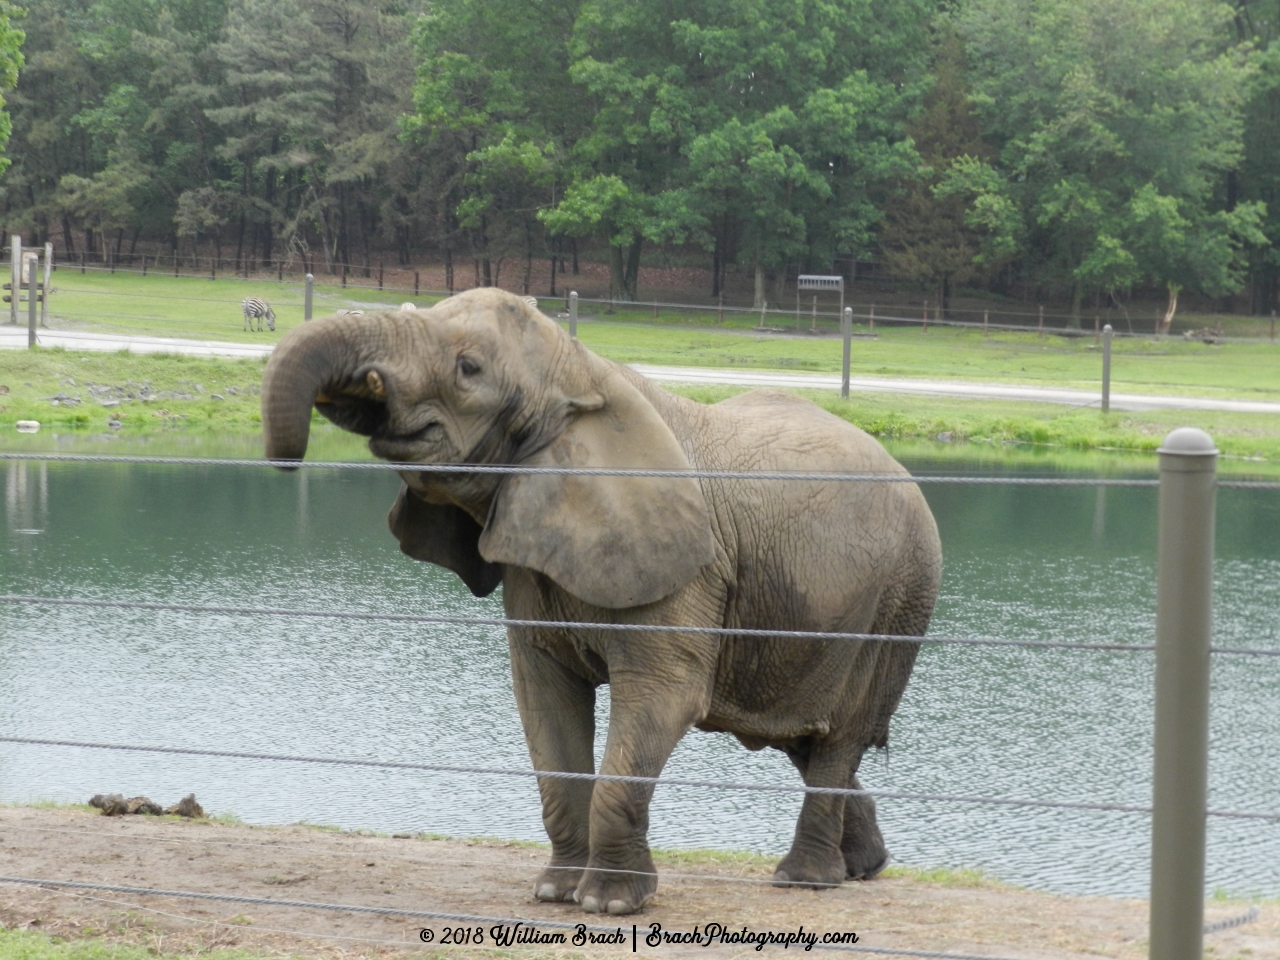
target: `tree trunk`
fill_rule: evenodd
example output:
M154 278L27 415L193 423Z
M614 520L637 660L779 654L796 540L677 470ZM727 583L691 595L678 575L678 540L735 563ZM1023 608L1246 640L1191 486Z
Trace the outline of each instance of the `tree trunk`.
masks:
M1081 330L1081 313L1083 297L1083 284L1078 280L1073 280L1072 286L1071 305L1070 314L1067 325L1067 329L1076 330Z
M522 293L528 295L530 291L533 257L532 230L526 221L526 259L524 275L522 283Z
M638 279L643 239L637 232L634 236L628 252L625 277L626 285L626 298L634 302L638 299Z
M482 275L482 285L486 287L490 287L494 285L493 273L491 260L487 256L481 259Z
M721 292L720 287L721 272L720 267L720 246L719 237L717 236L712 254L712 284L710 296L714 299L719 297Z
M62 225L64 237L64 243L66 250L66 255L69 260L75 253L75 246L69 218L65 216L62 219Z
M1165 312L1161 321L1160 330L1161 335L1167 334L1170 328L1176 312L1180 288L1172 284L1168 284L1168 300Z
M577 238L576 237L572 239L572 274L576 276L579 275L579 269L578 246Z
M765 300L765 280L764 269L757 255L754 266L753 309L761 309Z

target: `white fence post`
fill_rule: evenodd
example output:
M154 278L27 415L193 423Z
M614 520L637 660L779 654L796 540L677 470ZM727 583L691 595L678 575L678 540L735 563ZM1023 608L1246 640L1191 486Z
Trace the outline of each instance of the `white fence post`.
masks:
M1203 942L1210 644L1211 631L1216 461L1218 453L1210 436L1198 428L1172 430L1160 448L1153 794L1149 960L1201 960Z
M304 322L312 320L313 310L313 298L314 276L310 273L305 274L304 303Z
M577 339L578 303L578 293L571 290L569 298L569 332L572 339Z

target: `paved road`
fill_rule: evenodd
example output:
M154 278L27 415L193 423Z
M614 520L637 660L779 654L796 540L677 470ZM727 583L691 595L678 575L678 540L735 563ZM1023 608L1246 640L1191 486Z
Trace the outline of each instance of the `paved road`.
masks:
M1100 393L1071 389L949 381L859 377L850 380L850 391L999 400L1043 402L1072 406L1099 405ZM269 355L273 345L265 343L240 343L41 329L38 342L45 346L61 346L73 351L110 351L128 350L139 353L161 352L244 358ZM635 370L659 382L767 387L784 387L839 390L840 375L681 367L669 367L633 364ZM1112 393L1111 408L1124 411L1176 409L1280 414L1280 402ZM26 329L0 326L0 348L25 348L28 342Z

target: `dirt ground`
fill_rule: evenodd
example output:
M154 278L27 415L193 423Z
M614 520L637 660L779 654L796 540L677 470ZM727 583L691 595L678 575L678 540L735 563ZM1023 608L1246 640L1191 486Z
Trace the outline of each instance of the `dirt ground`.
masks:
M583 915L574 904L540 904L531 897L532 882L547 854L539 847L498 842L376 837L304 827L257 827L139 816L112 817L69 809L0 808L0 873L8 877L56 879L115 885L524 919L533 924L557 921L609 924L609 918ZM621 918L625 946L525 947L512 951L527 956L602 956L631 951L631 922L639 924L639 952L657 956L708 955L704 947L644 945L649 923L684 932L717 921L729 930L857 932L859 947L934 950L1033 960L1093 956L1137 959L1146 955L1146 904L1141 901L1051 895L951 876L940 882L900 875L823 891L775 889L767 881L771 867L761 859L726 857L663 858L659 893L640 916ZM493 945L487 922L483 947L440 947L448 922L130 894L73 892L0 882L0 924L71 938L90 936L140 943L166 953L231 947L306 957L336 958L489 953ZM1209 957L1280 958L1280 907L1265 903L1256 922L1205 938ZM1238 916L1247 908L1240 903L1209 903L1208 922ZM720 958L749 956L753 947L720 946L714 952ZM419 940L422 926L435 934L430 948Z

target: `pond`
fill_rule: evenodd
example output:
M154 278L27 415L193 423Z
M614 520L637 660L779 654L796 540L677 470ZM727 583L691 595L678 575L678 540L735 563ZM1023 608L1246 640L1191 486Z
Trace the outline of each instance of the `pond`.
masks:
M0 603L0 735L527 769L501 629L31 606ZM450 573L401 556L384 523L399 481L391 475L344 471L6 462L0 592L61 597L500 617L500 599L475 600ZM864 758L861 779L872 790L1149 804L1153 662L1150 654L935 646L925 646L892 729L890 749ZM1155 490L933 485L924 488L940 526L947 561L932 635L1150 643L1154 617ZM206 807L258 823L312 822L383 831L544 840L535 787L531 780L0 744L0 800L83 802L95 792L140 793L167 804L193 790ZM1149 819L1141 815L882 799L879 819L897 863L980 868L1007 882L1063 892L1143 896L1147 888ZM1218 656L1213 663L1210 806L1230 810L1280 811L1280 661ZM1280 648L1280 493L1226 489L1218 495L1215 643ZM660 787L653 803L651 841L657 847L745 848L781 855L790 843L799 797ZM1280 895L1280 823L1210 820L1207 884L1234 894ZM694 733L677 748L666 774L697 779L797 783L792 767L775 751L747 752L729 736ZM916 451L903 458L915 472L965 472L965 463L929 460ZM990 474L1028 469L986 462L968 468Z

